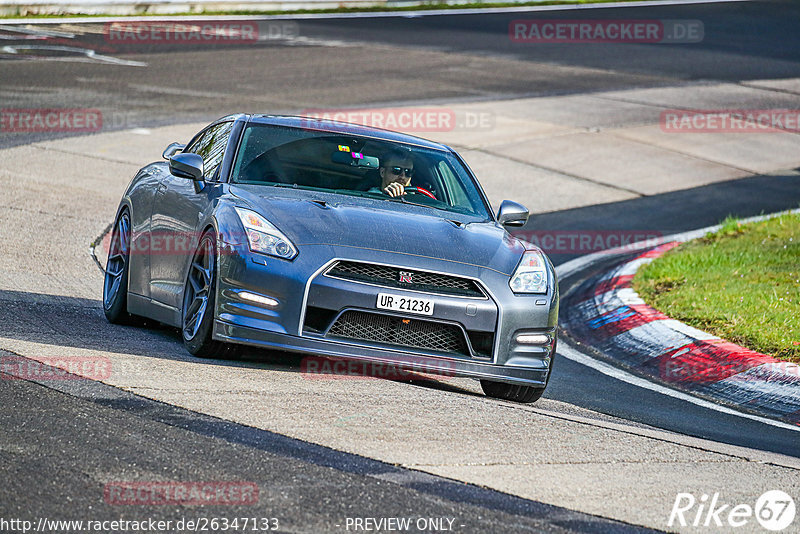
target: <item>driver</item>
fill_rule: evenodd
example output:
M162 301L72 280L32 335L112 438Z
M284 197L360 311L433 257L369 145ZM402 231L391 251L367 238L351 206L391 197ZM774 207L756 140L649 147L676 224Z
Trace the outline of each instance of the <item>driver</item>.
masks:
M379 171L381 179L381 183L380 190L388 195L392 197L398 197L403 195L405 188L410 186L411 179L414 173L414 164L410 154L395 150L390 151L381 158L381 165Z

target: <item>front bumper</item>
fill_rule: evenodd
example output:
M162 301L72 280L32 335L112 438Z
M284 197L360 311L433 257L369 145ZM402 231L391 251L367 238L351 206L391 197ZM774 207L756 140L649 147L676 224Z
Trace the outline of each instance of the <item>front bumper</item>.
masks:
M485 268L432 258L329 245L304 245L298 257L291 261L251 254L245 245L220 243L219 280L217 287L214 334L215 339L230 342L311 354L393 364L402 368L446 375L455 375L543 387L546 383L552 359L558 311L558 294L554 271L550 273L549 293L545 295L514 295L508 286L508 275ZM378 292L388 292L435 299L435 317L408 316L413 319L431 319L459 325L469 340L469 332L491 332L494 337L491 350L479 355L472 348L465 354L454 354L363 340L326 337L325 333L305 328L307 308L321 306L338 313L344 310L358 310L375 313ZM380 263L423 271L435 271L475 279L485 291L487 298L479 299L417 293L328 277L323 274L333 262L339 259L367 263ZM520 344L515 340L520 333L544 333L550 335L551 343L545 346ZM243 291L275 300L273 305L265 306L241 297Z
M537 387L544 387L547 381L549 368L535 369L513 366L488 364L484 363L390 350L324 339L312 339L260 330L232 324L217 320L214 327L215 338L227 342L327 357L361 360L396 366L404 370L437 374L445 376L455 376L498 381Z

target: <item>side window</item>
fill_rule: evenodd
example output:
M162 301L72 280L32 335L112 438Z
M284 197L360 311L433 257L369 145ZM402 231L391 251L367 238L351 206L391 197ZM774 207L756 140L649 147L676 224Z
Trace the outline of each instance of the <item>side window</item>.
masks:
M194 140L189 143L182 151L184 153L196 153L196 150L202 140L205 132Z
M204 163L204 172L206 179L213 180L222 161L233 122L224 122L209 129L186 151L200 155L203 159Z
M444 182L447 193L449 193L451 204L455 206L470 207L471 203L461 184L445 161L440 161L438 167L441 176Z

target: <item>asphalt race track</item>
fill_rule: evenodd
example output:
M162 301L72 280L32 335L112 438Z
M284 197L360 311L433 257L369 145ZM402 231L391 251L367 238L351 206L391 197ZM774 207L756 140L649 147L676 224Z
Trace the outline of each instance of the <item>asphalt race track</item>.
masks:
M800 2L730 2L533 12L268 19L261 28L290 23L282 37L241 45L126 45L116 49L104 34L106 22L0 23L0 109L93 109L103 113L100 131L0 131L0 183L6 192L0 205L0 358L102 354L114 369L103 381L0 379L0 531L21 532L1 520L171 520L223 517L277 518L282 532L345 532L358 530L347 519L403 517L430 520L422 531L491 532L572 532L705 531L667 523L677 493L718 494L726 504L754 503L765 490L783 490L800 503L800 431L714 410L611 377L561 354L544 398L531 406L484 398L477 383L469 380L307 379L298 357L253 350L240 362L199 361L186 354L177 332L151 324L144 328L110 326L101 313L102 274L87 252L89 243L105 233L125 185L137 168L159 157L165 144L222 115L242 111L297 113L315 109L416 106L474 110L547 109L547 123L559 123L567 109L589 99L606 99L608 112L593 104L562 133L580 136L620 126L639 128L654 113L649 98L664 98L664 107L718 109L734 107L800 109ZM540 164L535 171L575 182L561 190L557 180L519 200L536 208L524 231L654 232L663 235L715 225L727 215L748 216L800 207L799 152L775 150L775 167L759 161L720 171L717 162L689 155L717 178L672 184L666 175L659 186L644 190L621 173L618 180L588 179L572 167ZM529 19L657 19L703 21L704 39L690 44L514 44L509 38L509 21ZM258 504L227 506L119 506L103 498L109 481L251 481L259 486ZM468 142L452 141L493 188L503 189L485 162L501 157L473 131ZM491 111L494 122L486 137L515 136L500 112ZM524 155L503 148L503 168L523 169ZM568 250L551 257L559 265L581 254ZM735 532L764 532L754 519ZM616 116L617 106L631 106L629 114ZM588 272L561 281L566 288ZM84 531L50 526L43 531ZM691 104L674 95L693 94ZM547 199L550 190L568 198Z

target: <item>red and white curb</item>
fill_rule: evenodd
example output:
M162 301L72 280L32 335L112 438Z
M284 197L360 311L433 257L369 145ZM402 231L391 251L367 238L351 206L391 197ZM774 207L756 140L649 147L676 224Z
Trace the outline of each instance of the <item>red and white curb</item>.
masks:
M765 417L778 420L800 429L800 366L753 351L702 331L670 318L646 304L631 287L632 278L640 267L652 261L680 243L704 235L712 228L674 236L654 248L638 255L633 260L620 262L603 274L586 280L561 297L561 323L571 337L597 350L610 360L633 374L681 391ZM577 272L581 266L565 264L559 267L561 278ZM597 257L592 260L579 259L584 266L596 261Z

